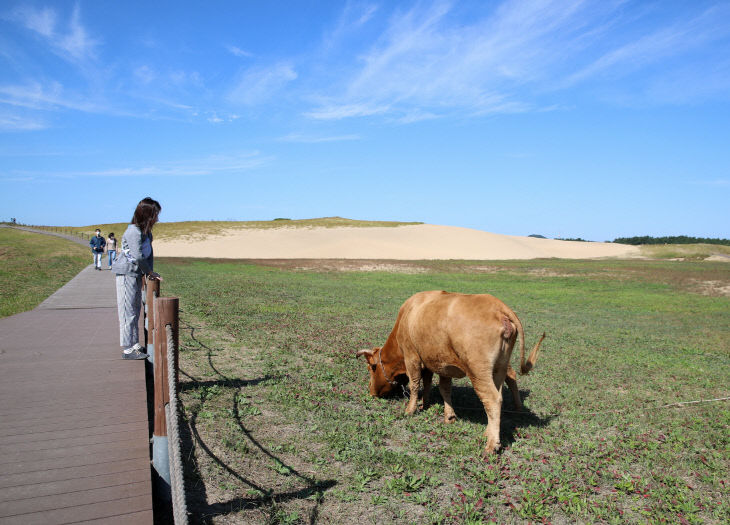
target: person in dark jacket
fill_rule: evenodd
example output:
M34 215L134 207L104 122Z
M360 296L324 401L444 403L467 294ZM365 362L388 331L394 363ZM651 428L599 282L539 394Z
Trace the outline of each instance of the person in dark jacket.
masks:
M95 270L101 270L101 263L103 256L104 249L106 242L99 229L95 229L95 236L91 238L89 244L91 248L94 259Z
M118 313L120 328L120 344L123 348L122 359L144 359L148 356L139 341L139 318L141 306L142 275L149 280L162 280L159 274L153 272L152 228L157 221L162 206L156 200L147 197L140 201L136 208L131 222L123 235L119 255L111 266L116 276L116 282Z

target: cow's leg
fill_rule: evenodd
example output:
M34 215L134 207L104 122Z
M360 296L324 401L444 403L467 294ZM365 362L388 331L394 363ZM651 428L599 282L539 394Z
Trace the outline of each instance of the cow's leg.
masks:
M509 367L506 374L505 381L511 392L513 399L513 403L517 411L521 411L523 408L519 391L517 385L516 378L516 374L514 370L510 367Z
M484 379L478 379L475 377L471 377L472 384L485 409L488 418L488 422L485 434L487 438L487 444L484 450L485 455L497 452L500 447L500 421L502 397L501 394L501 388L497 388L491 377Z
M420 363L419 361L406 359L406 370L409 380L409 387L410 397L406 409L406 414L414 414L417 408L418 396L418 392L421 380L422 371Z
M453 408L451 395L452 385L452 379L449 377L439 376L439 389L444 402L444 422L448 424L453 423L456 419L456 415Z
M423 392L422 396L423 406L423 410L426 410L430 405L430 396L432 385L433 372L427 369L423 369L422 373L423 385Z

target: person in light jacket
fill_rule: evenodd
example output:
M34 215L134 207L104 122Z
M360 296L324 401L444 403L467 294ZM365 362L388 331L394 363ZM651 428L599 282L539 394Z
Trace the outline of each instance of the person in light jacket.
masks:
M142 275L149 280L162 280L161 276L153 271L152 228L158 219L161 208L160 203L148 196L140 201L136 208L131 222L122 237L120 253L112 265L112 270L116 275L117 304L120 329L120 344L123 348L122 359L145 359L147 355L144 348L139 342L139 318L141 307Z
M101 270L101 263L103 256L104 249L106 242L99 229L95 229L95 236L91 238L89 244L91 248L94 259L95 270Z
M111 270L112 265L116 258L117 239L115 237L113 232L110 232L107 240L106 245L108 256L108 262L109 270Z

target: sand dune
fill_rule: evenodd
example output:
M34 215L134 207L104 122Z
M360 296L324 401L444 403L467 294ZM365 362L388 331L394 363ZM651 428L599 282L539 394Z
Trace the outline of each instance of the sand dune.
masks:
M413 260L443 259L486 260L549 258L562 258L575 259L613 257L622 258L640 256L638 247L608 243L594 243L563 241L496 234L465 228L423 224L396 227L290 228L264 229L235 229L201 239L155 240L155 255L163 256L215 258L278 259L384 259Z

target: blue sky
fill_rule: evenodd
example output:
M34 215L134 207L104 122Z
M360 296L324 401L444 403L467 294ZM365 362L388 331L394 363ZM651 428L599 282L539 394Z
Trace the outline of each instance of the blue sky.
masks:
M56 1L4 2L0 5L0 218L37 224L80 225L128 220L137 201L148 194L163 203L162 220L254 220L340 216L359 219L418 221L475 228L502 234L581 237L595 241L640 234L730 237L730 1L597 1L239 2Z

